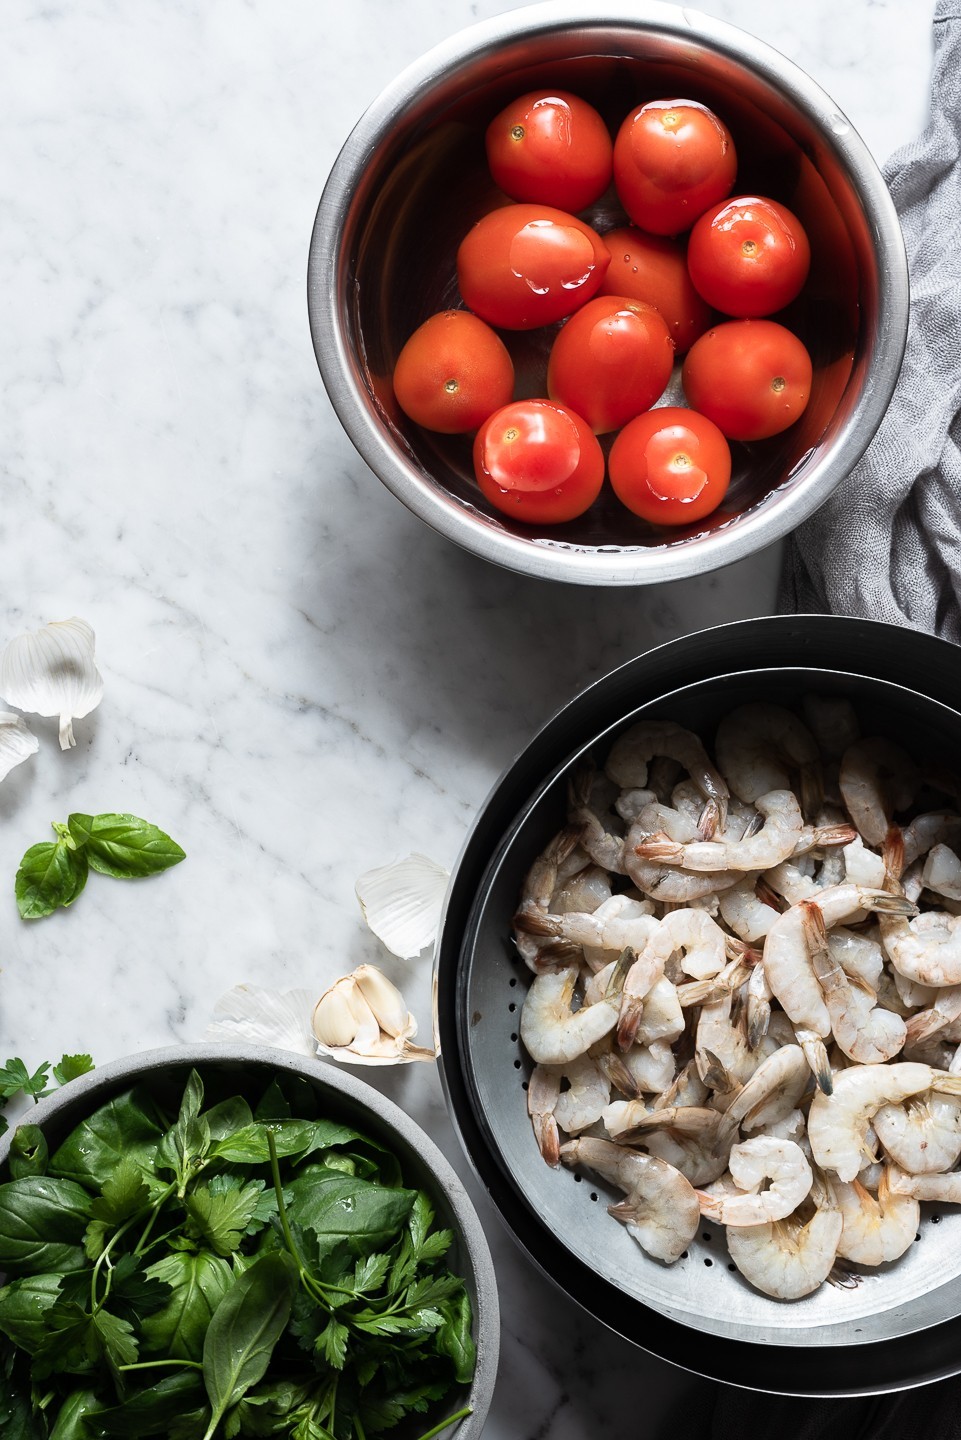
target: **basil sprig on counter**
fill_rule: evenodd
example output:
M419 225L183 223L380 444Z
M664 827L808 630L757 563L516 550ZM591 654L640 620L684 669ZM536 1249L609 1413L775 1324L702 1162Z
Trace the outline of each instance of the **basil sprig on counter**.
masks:
M23 857L15 879L15 894L21 918L29 920L41 918L73 903L85 887L89 869L119 879L140 878L157 874L186 858L183 849L158 827L133 815L118 813L107 813L94 816L75 812L65 824L54 821L52 827L58 838L52 842L42 842L29 848Z
M44 1166L0 1186L0 1268L8 1280L0 1291L0 1432L6 1440L80 1440L159 1436L172 1440L230 1440L234 1437L282 1436L292 1440L374 1440L407 1417L417 1426L402 1433L428 1440L470 1411L444 1416L441 1403L454 1387L470 1383L475 1365L470 1301L462 1280L444 1263L452 1232L436 1228L428 1194L405 1186L396 1157L381 1144L328 1117L296 1118L276 1079L254 1111L237 1095L205 1109L202 1079L192 1071L176 1115L162 1111L142 1086L115 1096L66 1137Z

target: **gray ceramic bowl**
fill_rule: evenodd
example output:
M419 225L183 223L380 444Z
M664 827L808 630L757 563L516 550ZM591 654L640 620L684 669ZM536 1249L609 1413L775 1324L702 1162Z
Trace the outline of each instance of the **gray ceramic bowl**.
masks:
M470 1404L473 1412L449 1432L453 1440L479 1440L491 1402L496 1377L499 1345L499 1317L496 1282L488 1244L476 1212L454 1170L430 1138L399 1107L366 1084L326 1062L316 1061L282 1050L250 1044L198 1044L151 1050L109 1063L73 1081L29 1111L24 1120L42 1128L51 1152L81 1120L120 1092L136 1084L144 1086L164 1104L176 1105L191 1069L196 1067L212 1100L239 1093L256 1102L274 1074L299 1079L317 1095L327 1116L347 1123L387 1146L399 1158L406 1181L429 1192L440 1224L453 1230L455 1239L448 1258L452 1269L463 1277L473 1306L477 1365L472 1385L450 1395L450 1412ZM13 1129L0 1140L0 1172L5 1171Z
M826 94L792 63L757 39L718 20L653 0L608 0L598 9L577 0L551 0L476 25L438 46L402 73L370 106L348 139L327 181L312 233L308 282L310 326L321 375L344 428L369 466L400 500L437 531L488 560L529 575L596 585L632 585L681 578L727 564L772 543L816 510L860 457L879 425L899 374L908 318L907 270L898 220L880 172L863 142ZM486 504L473 479L470 438L432 435L408 423L393 399L390 379L399 350L414 329L433 312L460 304L453 262L459 240L499 195L487 174L483 140L486 125L511 98L543 84L570 89L598 106L613 131L638 101L671 95L699 100L715 108L731 129L739 155L737 192L770 194L797 212L811 237L813 258L809 285L785 318L808 345L816 369L811 401L803 417L780 437L736 447L732 487L718 512L687 531L656 531L630 516L608 490L582 519L544 529L514 525ZM502 332L514 354L519 394L543 394L544 332ZM624 221L612 191L586 214L603 232Z

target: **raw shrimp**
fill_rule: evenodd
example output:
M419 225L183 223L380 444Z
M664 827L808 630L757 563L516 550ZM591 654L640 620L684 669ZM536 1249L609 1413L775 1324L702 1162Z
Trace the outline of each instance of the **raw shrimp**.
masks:
M920 1214L917 1200L890 1190L886 1169L882 1174L876 1200L856 1177L849 1183L837 1183L831 1187L844 1224L838 1246L838 1255L857 1264L873 1266L895 1260L903 1254L915 1240Z
M739 937L749 943L762 939L768 932L781 912L759 897L756 890L757 876L748 875L718 897L720 913L723 920Z
M569 784L569 825L578 830L579 842L594 863L614 873L624 873L622 858L623 838L608 827L594 803L595 780L605 780L588 763L574 771Z
M961 1156L961 1100L950 1096L932 1093L925 1096L911 1097L901 1105L885 1105L877 1111L874 1118L876 1132L888 1155L901 1169L911 1174L936 1173L951 1170ZM952 1059L948 1074L958 1074L961 1070L961 1045Z
M605 900L611 899L612 890L610 874L603 868L592 863L585 866L558 886L552 897L548 908L554 913L562 914L571 912L594 913Z
M722 719L718 727L715 747L719 767L735 795L743 801L753 802L766 793L790 788L791 771L796 771L809 780L815 774L820 758L816 743L804 723L791 712L779 706L765 703L753 703L737 707Z
M732 996L730 992L719 1000L702 1007L697 1025L695 1058L702 1080L714 1089L728 1090L745 1083L758 1067L759 1057L750 1047L744 1025L741 1020L732 1021Z
M866 846L859 835L852 842L844 847L842 852L845 865L845 877L848 882L865 886L869 888L882 888L886 878L884 862L880 855Z
M678 843L667 837L654 835L634 846L634 853L644 858L699 872L717 872L726 870L761 871L779 863L793 853L803 828L803 817L795 796L789 790L776 790L757 798L755 806L766 822L759 830L745 839L701 841Z
M696 1235L699 1222L698 1201L692 1186L674 1167L656 1157L631 1151L605 1140L582 1138L563 1145L560 1156L567 1166L584 1165L625 1192L625 1200L608 1207L608 1212L626 1226L630 1234L647 1254L669 1263L679 1259Z
M884 947L895 969L908 979L924 985L943 987L961 984L961 917L934 911L923 913L910 920L895 912L880 916L880 927Z
M924 887L938 895L951 900L961 900L961 861L955 851L944 844L940 843L932 847L926 858L921 877Z
M898 1171L892 1166L889 1182L890 1187L895 1193L912 1197L917 1201L953 1204L961 1204L961 1170L945 1174L929 1174L909 1175Z
M635 1043L648 1044L660 1040L670 1043L678 1039L684 1032L685 1022L677 987L665 977L660 977L651 988L644 999L642 1015L634 1037Z
M614 805L615 811L629 827L636 821L647 806L658 803L656 794L652 790L644 788L634 788L621 791Z
M764 968L771 990L794 1024L825 1038L831 1033L831 1018L812 965L809 946L812 923L822 924L828 929L865 911L877 911L895 915L911 913L915 907L901 897L863 887L846 884L819 891L817 901L807 900L793 906L781 915L766 937L764 947ZM819 912L819 920L813 920L812 907Z
M588 1053L563 1068L562 1079L567 1081L567 1088L561 1090L554 1111L556 1122L567 1134L574 1135L594 1124L610 1101L611 1084L598 1061Z
M558 938L574 945L621 951L628 946L641 953L657 930L660 922L653 918L649 902L635 900L623 893L612 895L591 913L571 911L560 915L545 912L537 908L522 906L514 918L515 929L527 934L543 938Z
M626 1049L636 1037L646 998L652 987L663 974L666 962L677 952L682 953L681 965L685 973L700 979L715 975L724 968L726 960L725 937L719 926L702 910L683 909L672 912L659 922L643 948L638 947L638 957L625 982L617 1031L618 1044Z
M911 805L919 784L917 767L905 752L888 740L877 737L856 742L845 751L840 768L840 785L846 808L863 839L870 845L878 847L883 844L894 813L905 809Z
M914 1096L926 1095L930 1091L954 1096L961 1095L961 1075L950 1075L924 1064L905 1061L884 1066L853 1066L835 1074L833 1094L816 1093L811 1103L808 1120L808 1135L815 1160L821 1168L833 1170L843 1182L851 1182L859 1172L866 1151L868 1125L883 1105L897 1105Z
M830 1015L833 1037L844 1054L859 1064L868 1065L886 1063L903 1049L907 1031L904 1020L898 1015L877 1005L875 991L849 979L838 958L837 951L831 951L821 911L816 903L808 901L808 911L811 921L807 934L812 966Z
M771 1002L773 997L763 964L758 964L753 969L747 983L747 1000L745 1013L748 1043L752 1050L756 1050L768 1031L771 1018Z
M686 905L727 889L743 880L743 873L735 870L704 873L696 873L668 867L647 859L636 852L635 847L642 846L652 837L639 821L629 831L623 846L623 861L627 873L641 892L657 901Z
M646 786L648 778L648 765L655 756L664 756L674 760L685 769L705 801L713 802L722 826L730 793L726 782L711 763L701 742L694 734L671 722L643 721L632 727L614 743L605 766L606 774L623 789Z
M954 812L946 811L935 811L916 816L902 832L903 850L903 863L905 867L912 865L919 858L926 855L939 844L956 845L961 839L961 816Z
M779 1048L763 1060L729 1105L725 1114L726 1124L750 1131L760 1129L779 1122L793 1112L804 1095L810 1082L810 1071L800 1046L788 1045Z
M614 1028L620 1004L620 992L627 967L626 963L616 967L606 994L595 1004L572 1011L571 1006L579 974L579 965L567 965L555 971L538 974L529 989L521 1011L520 1036L531 1058L539 1065L566 1065L584 1053Z
M907 1024L907 1038L914 1044L942 1034L961 1018L961 985L944 987L934 991L934 999L926 1007L912 1015Z
M527 1095L528 1111L539 1150L545 1161L555 1169L560 1163L559 1137L555 1111L560 1092L560 1067L535 1065L528 1082Z
M743 1227L730 1225L725 1233L731 1260L747 1281L765 1294L779 1300L796 1300L815 1291L829 1275L834 1265L842 1229L842 1216L830 1202L816 1208L810 1220L803 1224L795 1217Z
M732 1147L727 1167L737 1190L696 1191L702 1215L721 1224L741 1226L780 1220L791 1214L811 1191L813 1172L802 1150L793 1142L766 1136L755 1136ZM766 1191L758 1189L765 1179L771 1182Z
M526 873L522 889L521 909L530 914L546 913L557 885L562 868L577 848L581 834L580 827L567 826L554 836ZM536 973L543 967L543 961L570 959L569 947L564 944L546 946L515 926L514 937L518 951L529 968Z
M604 1111L603 1122L608 1134L622 1143L636 1143L681 1171L692 1185L706 1185L718 1179L726 1169L730 1146L730 1137L723 1146L718 1146L721 1118L717 1111L700 1109L693 1106L681 1106L661 1111L647 1111L641 1102L614 1103Z
M842 698L813 695L802 697L802 708L806 722L824 758L831 760L840 760L845 751L860 738L860 728L856 713L850 702Z
M664 1040L656 1040L647 1044L635 1044L625 1051L621 1051L616 1058L624 1066L635 1093L659 1093L672 1084L676 1070L676 1062L670 1044ZM612 1066L611 1075L618 1073Z

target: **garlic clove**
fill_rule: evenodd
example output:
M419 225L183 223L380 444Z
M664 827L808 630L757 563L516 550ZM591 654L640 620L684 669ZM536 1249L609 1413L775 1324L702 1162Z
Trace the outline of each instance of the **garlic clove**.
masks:
M8 711L0 711L0 780L6 777L12 769L38 751L39 743L20 716Z
M288 1050L315 1058L318 1048L311 1031L310 1018L313 993L307 990L282 992L241 984L228 991L218 1000L204 1038L224 1042L244 1040Z
M362 963L353 973L356 984L377 1021L381 1031L395 1038L406 1038L416 1033L416 1021L408 1010L402 994L376 966Z
M337 981L321 997L313 1011L312 1024L318 1052L342 1063L373 1065L395 1064L418 1060L435 1060L437 1051L411 1044L411 1038L416 1031L416 1022L400 992L377 967L364 964Z
M104 686L94 660L95 636L91 625L77 616L62 622L52 622L41 629L18 637L9 643L0 658L0 692L8 703L30 713L59 717L59 736L61 748L66 750L75 744L71 721L87 715L101 702Z
M449 880L449 873L434 861L420 854L411 854L403 860L368 871L357 880L355 890L368 926L392 953L402 958L414 958L435 940Z

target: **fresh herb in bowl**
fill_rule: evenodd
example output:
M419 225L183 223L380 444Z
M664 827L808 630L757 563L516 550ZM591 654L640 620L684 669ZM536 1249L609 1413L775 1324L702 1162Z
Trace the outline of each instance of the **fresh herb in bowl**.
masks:
M428 1440L469 1411L442 1416L441 1400L473 1377L472 1310L464 1282L444 1263L452 1232L436 1228L428 1193L404 1186L399 1161L383 1144L334 1119L296 1119L276 1078L254 1109L238 1094L205 1109L202 1077L192 1070L177 1113L166 1113L141 1084L116 1095L73 1129L51 1155L45 1170L0 1184L0 1266L8 1279L0 1293L0 1432L10 1440L74 1440L133 1435L199 1440L239 1436L287 1436L294 1440L367 1440L415 1416L403 1433Z

